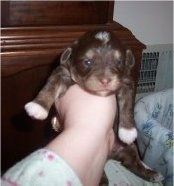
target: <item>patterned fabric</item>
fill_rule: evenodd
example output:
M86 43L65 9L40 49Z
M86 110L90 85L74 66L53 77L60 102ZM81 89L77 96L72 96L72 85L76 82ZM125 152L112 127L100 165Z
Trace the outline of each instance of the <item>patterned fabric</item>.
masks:
M146 96L138 101L135 106L135 121L137 126L138 132L138 140L137 140L140 152L143 158L143 160L148 166L157 171L162 173L165 178L163 184L166 186L172 186L173 184L173 141L173 110L174 112L173 103L173 89L167 89L169 90L162 91Z
M41 149L37 151L36 151L28 156L20 162L18 163L6 172L3 176L1 181L1 185L4 186L82 186L81 182L77 176L67 163L61 158L51 151L46 149Z

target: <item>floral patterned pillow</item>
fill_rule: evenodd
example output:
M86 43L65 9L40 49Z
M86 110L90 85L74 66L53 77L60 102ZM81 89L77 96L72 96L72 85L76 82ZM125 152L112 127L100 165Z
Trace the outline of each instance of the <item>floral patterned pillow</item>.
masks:
M173 127L173 110L174 112L173 103L173 89L169 89L164 91L163 91L149 95L141 99L136 103L135 110L135 121L137 126L138 132L138 138L137 142L144 162L152 168L162 173L165 177L164 185L169 186L173 185Z

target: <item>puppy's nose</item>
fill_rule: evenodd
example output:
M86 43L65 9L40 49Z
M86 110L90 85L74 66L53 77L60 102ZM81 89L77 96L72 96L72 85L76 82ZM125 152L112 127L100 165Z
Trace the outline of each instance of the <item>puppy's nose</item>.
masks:
M100 81L103 85L105 85L110 84L108 83L112 80L109 78L101 78Z

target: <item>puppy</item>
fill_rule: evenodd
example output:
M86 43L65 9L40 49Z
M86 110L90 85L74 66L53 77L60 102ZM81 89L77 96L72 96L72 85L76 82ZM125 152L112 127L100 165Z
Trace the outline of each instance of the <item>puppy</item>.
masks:
M109 31L91 31L84 35L70 47L65 50L61 56L60 61L60 66L57 67L49 78L47 83L32 102L30 102L25 105L25 109L29 116L41 120L47 118L50 109L56 99L63 95L70 86L76 83L85 90L93 94L100 96L107 96L114 93L117 96L119 112L118 130L115 126L114 128L115 135L118 139L120 148L113 148L113 152L109 157L121 161L123 165L136 174L145 179L156 182L161 181L162 177L161 175L145 167L140 160L138 154L135 144L133 143L137 136L137 131L134 124L133 107L133 97L134 83L129 73L134 65L134 57L132 51L126 48L118 39L115 34ZM105 184L107 179L103 178L101 184ZM57 122L54 120L54 129Z

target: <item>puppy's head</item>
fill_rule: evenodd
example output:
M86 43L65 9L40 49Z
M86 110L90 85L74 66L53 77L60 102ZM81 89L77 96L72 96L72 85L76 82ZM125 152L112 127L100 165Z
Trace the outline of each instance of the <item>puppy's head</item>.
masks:
M122 81L123 77L129 74L130 70L134 64L134 58L132 53L130 50L126 50L124 47L113 33L109 31L92 31L94 32L89 32L84 35L77 41L76 41L72 47L65 50L61 57L61 64L69 62L70 66L70 70L71 74L73 80L83 88L89 92L102 96L106 96L113 93L120 88Z

